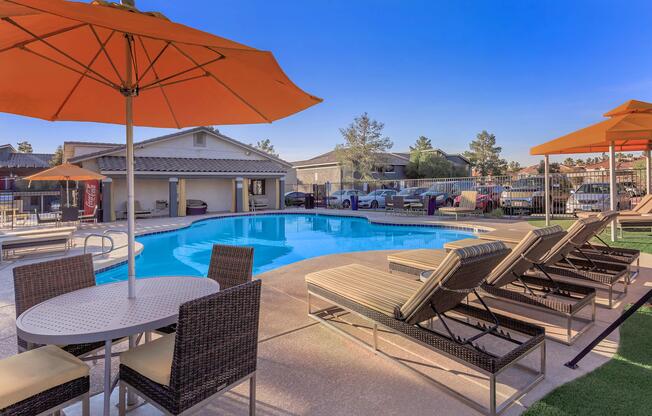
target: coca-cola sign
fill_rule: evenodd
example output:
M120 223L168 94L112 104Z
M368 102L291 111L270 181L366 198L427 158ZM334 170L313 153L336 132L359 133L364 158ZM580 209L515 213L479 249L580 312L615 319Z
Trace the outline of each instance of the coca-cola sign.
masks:
M83 206L85 215L91 215L98 204L99 200L99 180L90 180L85 182L85 186L84 197L83 201L85 206Z

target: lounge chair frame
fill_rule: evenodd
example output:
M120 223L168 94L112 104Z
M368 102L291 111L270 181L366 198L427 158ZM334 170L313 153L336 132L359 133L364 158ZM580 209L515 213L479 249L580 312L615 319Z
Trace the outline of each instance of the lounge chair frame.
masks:
M382 357L402 366L423 377L437 387L483 414L498 415L502 413L545 378L546 366L545 339L544 330L540 327L463 304L458 305L453 311L478 321L475 325L456 319L457 322L478 328L485 333L487 328L482 322L492 322L494 315L498 320L500 327L511 331L515 331L530 337L522 343L514 340L518 345L508 353L502 356L496 356L471 345L457 340L433 330L407 323L366 307L339 295L309 283L307 299L309 317ZM396 334L477 371L488 377L489 408L463 395L457 391L380 350L378 346L378 327ZM339 328L323 316L333 315L333 308L340 310L344 310L366 320L371 321L373 326L373 344L369 344L362 339ZM506 370L514 366L518 366L533 374L532 379L523 387L501 402L497 401L497 378ZM540 353L540 364L538 369L533 369L519 363L538 349ZM312 311L312 297L331 303L334 306ZM506 340L510 338L505 332L486 332Z

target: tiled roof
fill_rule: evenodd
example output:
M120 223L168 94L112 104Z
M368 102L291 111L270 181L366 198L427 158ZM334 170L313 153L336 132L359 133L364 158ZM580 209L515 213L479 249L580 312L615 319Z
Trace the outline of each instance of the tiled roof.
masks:
M286 169L280 164L270 160L247 160L225 159L184 158L168 157L135 157L135 170L143 172L184 172L207 173L275 173L282 174L286 173ZM98 164L101 171L126 171L126 166L125 158L117 156L103 156L98 159Z
M8 160L0 160L0 168L48 168L50 167L49 163L53 155L51 154L23 153L10 153Z
M338 163L338 162L335 150L328 152L310 159L301 161L293 162L292 165L296 167L297 166L319 165L326 164ZM393 153L390 152L382 154L385 160L385 163L393 165L406 165L409 160L409 156L405 156L405 154L399 153Z

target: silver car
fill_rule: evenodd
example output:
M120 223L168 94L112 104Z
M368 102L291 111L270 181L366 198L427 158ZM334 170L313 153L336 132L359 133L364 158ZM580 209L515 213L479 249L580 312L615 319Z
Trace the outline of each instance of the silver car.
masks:
M330 194L327 199L327 203L328 207L335 208L342 208L347 209L351 207L350 197L354 195L361 197L366 194L362 191L350 189L336 191Z
M566 205L566 213L570 214L583 211L594 212L606 211L610 209L610 184L605 182L597 183L586 183L580 186L576 191L572 191ZM629 195L622 183L617 184L617 193L616 210L629 209L631 205Z
M359 208L369 208L373 209L380 208L385 208L386 197L393 196L397 194L397 190L385 189L379 189L381 190L376 190L366 195L359 198Z

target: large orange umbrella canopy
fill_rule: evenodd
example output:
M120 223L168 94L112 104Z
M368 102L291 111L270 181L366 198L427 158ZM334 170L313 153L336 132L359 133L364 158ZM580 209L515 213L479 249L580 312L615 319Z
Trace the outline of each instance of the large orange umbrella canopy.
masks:
M537 146L531 148L530 153L534 155L568 154L579 153L608 152L609 146L613 144L615 151L644 151L650 149L652 142L652 103L635 100L631 100L604 114L608 119Z
M259 50L170 21L158 13L143 13L131 7L96 0L92 4L55 0L0 0L0 111L51 120L72 120L124 124L126 117L124 95L133 95L133 125L160 127L176 127L222 124L267 123L293 114L322 101L297 87L284 73L271 53Z
M105 176L69 163L65 163L60 165L59 165L26 177L24 179L31 181L53 181L72 180L76 181L97 180L101 180L105 178Z

